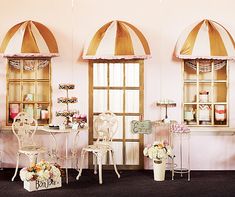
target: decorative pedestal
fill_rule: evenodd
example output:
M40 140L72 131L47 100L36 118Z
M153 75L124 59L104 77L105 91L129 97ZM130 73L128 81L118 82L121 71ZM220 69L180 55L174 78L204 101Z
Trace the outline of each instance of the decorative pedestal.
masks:
M174 173L179 173L183 178L183 174L186 173L188 176L188 181L190 181L190 132L173 132L174 139L173 145L174 143L173 148L176 158L178 157L179 159L178 163L175 166L175 162L173 158L173 167L174 165L172 180L174 179ZM178 154L176 154L175 150L177 145L179 150ZM179 138L178 141L178 143L176 143L176 137ZM183 139L184 137L184 141Z
M157 181L164 181L165 179L166 162L166 161L164 158L162 161L157 160L153 160L153 164L154 180Z
M58 181L54 181L50 179L49 179L45 181L24 181L24 188L30 192L32 191L36 191L49 189L61 187L62 186L61 179L61 177Z

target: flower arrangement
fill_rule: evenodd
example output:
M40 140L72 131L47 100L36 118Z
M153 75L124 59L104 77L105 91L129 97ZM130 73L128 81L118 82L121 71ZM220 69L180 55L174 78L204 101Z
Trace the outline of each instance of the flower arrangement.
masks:
M182 123L174 123L176 124L172 124L170 127L171 132L178 133L189 133L190 131L191 130L187 127L188 126Z
M26 167L20 170L20 177L22 181L36 181L34 180L41 181L49 180L57 181L61 178L62 174L62 171L59 165L57 164L52 165L52 164L43 160L42 161L36 164L32 164L30 167Z
M74 114L72 118L73 125L74 124L79 124L77 125L81 128L84 128L85 124L86 122L87 124L87 116L84 114Z
M169 145L167 141L155 141L153 144L148 146L144 148L143 154L151 159L161 161L169 156L169 157L173 157L173 153L172 149Z
M73 116L73 120L79 122L80 121L87 122L87 116L84 114L74 114Z

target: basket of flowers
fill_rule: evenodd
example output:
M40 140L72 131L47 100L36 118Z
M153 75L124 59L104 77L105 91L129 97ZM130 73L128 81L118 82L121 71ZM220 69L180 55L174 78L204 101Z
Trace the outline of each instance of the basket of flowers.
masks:
M37 164L33 164L29 167L24 167L24 168L20 170L20 177L21 179L24 183L24 188L29 191L35 191L49 189L61 187L62 185L61 181L62 171L59 165L57 164L50 164L50 163L43 160Z

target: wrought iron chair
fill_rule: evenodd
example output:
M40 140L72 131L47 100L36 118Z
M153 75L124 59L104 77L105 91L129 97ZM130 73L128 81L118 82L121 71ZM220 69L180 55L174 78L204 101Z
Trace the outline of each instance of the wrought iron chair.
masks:
M90 152L93 153L95 161L94 174L97 174L97 163L98 161L99 169L99 182L101 185L103 181L102 178L102 161L108 152L109 153L112 159L113 165L114 165L114 169L118 177L119 178L120 178L120 174L118 172L115 162L114 156L114 152L112 146L112 141L113 137L117 130L118 121L117 120L116 115L110 112L103 112L95 119L94 124L94 131L97 135L97 140L93 145L89 145L86 147L82 149L81 156L81 160L79 173L76 178L78 181L81 175L83 166L84 158L86 152Z
M35 120L29 115L25 112L20 112L14 119L12 126L12 130L14 134L17 138L19 147L17 152L17 156L16 167L14 175L12 179L13 182L17 174L19 162L20 154L24 154L28 157L30 161L30 165L37 162L37 156L42 153L46 153L46 149L43 147L36 145L33 139L35 133L37 129L37 121Z

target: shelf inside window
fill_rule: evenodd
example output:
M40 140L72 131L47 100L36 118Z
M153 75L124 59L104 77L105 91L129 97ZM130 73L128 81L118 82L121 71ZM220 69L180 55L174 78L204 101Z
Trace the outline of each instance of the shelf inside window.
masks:
M204 60L201 60L197 63L198 60L194 60L194 67L188 63L184 65L184 80L183 84L184 88L184 98L183 96L184 104L183 113L184 121L187 125L198 126L202 127L213 126L228 126L228 117L227 108L228 104L227 97L228 77L227 72L227 67L226 62L222 62L218 67L218 61L215 67L212 61L207 61L199 63ZM192 69L191 66L195 68L196 69Z
M187 103L191 103L196 102L196 98L197 86L196 84L186 83L188 84L184 84L184 102Z
M50 108L51 107L50 100L50 90L51 92L50 83L50 59L49 64L44 67L38 68L39 59L23 59L8 59L7 82L7 108L6 125L9 126L11 125L15 116L21 111L25 111L36 119L38 119L38 124L41 125L45 124L49 124L51 115ZM41 108L41 110L44 114L44 116L38 115L38 108Z
M185 66L184 75L184 79L187 80L195 80L196 82L197 79L196 74L196 70L188 66Z

